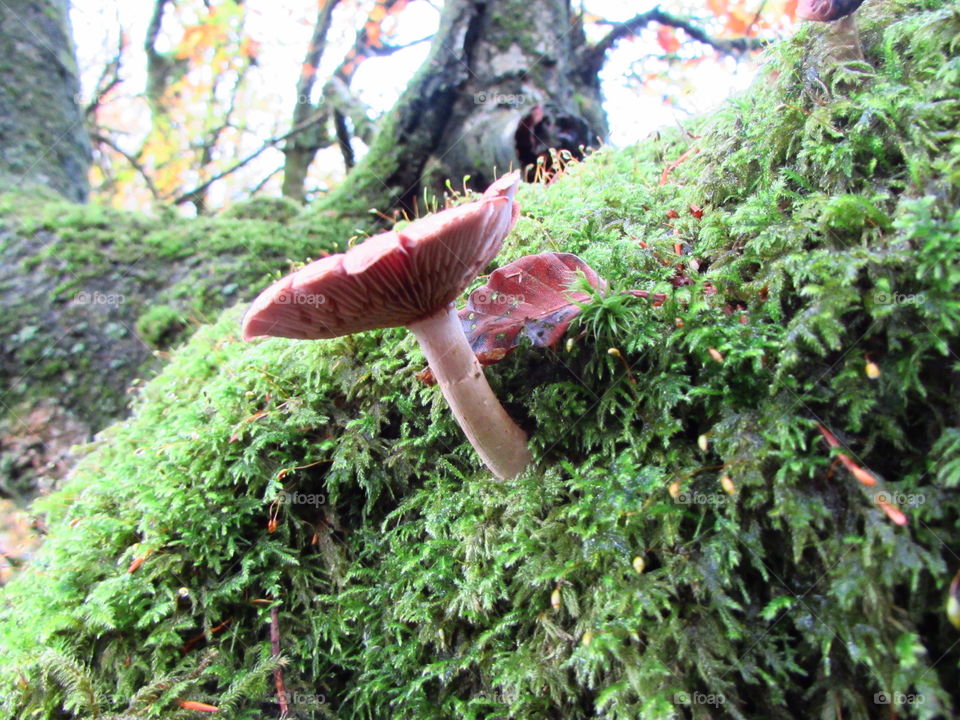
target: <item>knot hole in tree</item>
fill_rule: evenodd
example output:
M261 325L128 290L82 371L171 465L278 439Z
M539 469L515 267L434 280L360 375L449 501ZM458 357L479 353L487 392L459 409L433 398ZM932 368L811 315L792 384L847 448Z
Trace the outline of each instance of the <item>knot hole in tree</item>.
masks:
M569 159L583 160L585 148L591 147L595 139L587 122L578 116L558 111L548 106L536 105L533 110L522 118L515 133L515 148L525 182L547 182L562 169L563 158L569 153Z

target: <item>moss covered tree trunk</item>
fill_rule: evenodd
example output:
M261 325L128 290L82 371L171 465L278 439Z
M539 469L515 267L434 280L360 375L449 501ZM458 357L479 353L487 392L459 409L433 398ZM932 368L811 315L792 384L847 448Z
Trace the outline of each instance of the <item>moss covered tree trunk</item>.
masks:
M78 104L79 81L66 0L6 0L0 4L0 190L37 184L50 187L72 200L85 201L89 190L87 174L90 165L91 153Z
M447 0L429 57L385 122L366 157L323 206L362 213L373 207L413 209L414 199L425 185L439 191L448 177L457 181L470 174L472 187L481 189L499 172L532 164L551 147L565 148L576 154L582 146L595 145L606 133L597 75L579 73L577 59L585 41L583 31L567 0Z

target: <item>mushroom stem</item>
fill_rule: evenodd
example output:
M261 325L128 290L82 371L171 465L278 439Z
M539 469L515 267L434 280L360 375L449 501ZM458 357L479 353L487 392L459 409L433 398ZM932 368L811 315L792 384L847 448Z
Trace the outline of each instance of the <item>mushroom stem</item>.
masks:
M854 14L850 14L834 22L834 26L831 33L836 50L835 54L838 60L842 61L865 60Z
M511 419L495 396L472 349L468 343L455 308L451 305L436 313L407 326L416 337L432 371L458 423L482 460L498 479L510 479L519 474L531 460L526 434Z

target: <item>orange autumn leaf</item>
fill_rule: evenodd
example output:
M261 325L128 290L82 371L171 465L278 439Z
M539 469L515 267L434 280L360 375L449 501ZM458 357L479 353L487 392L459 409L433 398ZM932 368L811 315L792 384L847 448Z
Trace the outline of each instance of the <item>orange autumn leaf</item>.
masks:
M379 23L387 16L388 12L382 1L376 4L371 10L368 16L368 23Z
M185 27L183 38L176 52L177 59L186 59L194 56L204 49L218 45L225 37L224 29L214 23L202 23L202 24Z
M728 0L707 0L707 8L715 15L719 17L725 14L727 10L728 4Z
M727 29L732 33L736 35L744 35L753 22L755 14L747 12L743 7L738 7L731 10L726 25Z
M680 42L677 38L672 28L665 26L660 26L657 31L657 40L662 49L668 53L674 53L678 51L681 46Z
M257 41L249 37L244 37L241 43L241 53L252 60L256 60L260 52L260 43Z

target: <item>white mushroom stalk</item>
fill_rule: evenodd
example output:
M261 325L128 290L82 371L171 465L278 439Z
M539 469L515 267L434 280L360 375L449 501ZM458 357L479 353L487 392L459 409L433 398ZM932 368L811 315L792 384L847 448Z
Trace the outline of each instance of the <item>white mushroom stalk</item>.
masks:
M459 425L483 462L499 479L515 478L529 463L531 458L526 435L510 418L492 391L481 366L465 335L458 315L453 305L433 315L407 326L415 335L442 392Z
M322 258L275 282L257 297L243 319L244 339L267 335L301 339L326 339L371 329L404 326L413 331L459 424L483 461L499 479L509 479L520 473L531 459L524 432L514 423L492 393L451 304L498 252L503 240L518 219L519 207L513 198L519 183L519 173L512 173L495 182L479 200L421 218L400 231L389 231L372 237L344 253Z

